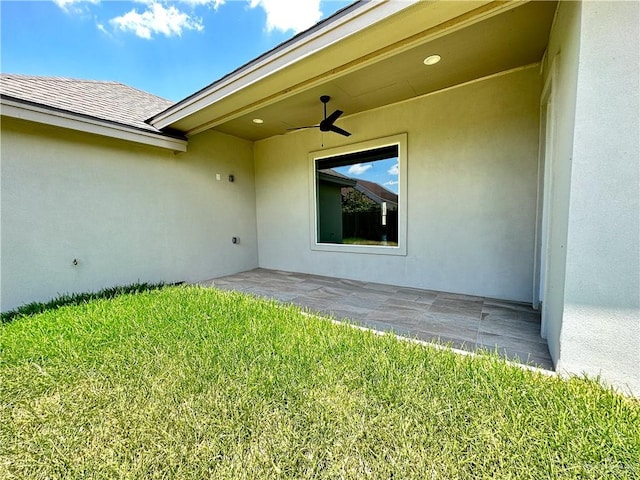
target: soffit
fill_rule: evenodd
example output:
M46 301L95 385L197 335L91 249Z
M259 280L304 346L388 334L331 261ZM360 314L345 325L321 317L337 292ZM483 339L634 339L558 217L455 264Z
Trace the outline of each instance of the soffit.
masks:
M279 74L241 90L243 95L232 95L171 126L179 130L194 133L210 127L216 130L250 140L257 140L285 133L292 127L317 124L322 117L322 106L318 99L323 93L332 97L327 110L343 109L346 116L422 95L489 75L540 61L545 51L557 2L537 2L481 5L471 2L421 2L406 9L391 20L383 22L324 50L322 55L311 56L309 62L299 61ZM423 64L424 57L434 53L441 55L443 59L437 65L428 67ZM397 41L399 27L406 35L404 41ZM252 118L261 118L265 122L259 126L252 122ZM373 54L373 41L377 47L386 45ZM457 6L458 11L437 8ZM293 83L302 78L308 79L300 84ZM452 19L451 14L464 12ZM416 25L421 25L422 31L416 31ZM331 55L334 50L339 62ZM281 87L291 85L290 91Z

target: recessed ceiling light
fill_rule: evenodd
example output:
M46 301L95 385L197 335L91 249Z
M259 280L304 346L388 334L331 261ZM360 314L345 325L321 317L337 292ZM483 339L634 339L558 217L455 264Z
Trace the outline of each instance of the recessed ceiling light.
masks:
M252 119L253 123L258 124L263 124L264 122L264 120L259 118Z
M424 59L424 64L429 66L437 64L441 59L440 55L435 54L429 56Z

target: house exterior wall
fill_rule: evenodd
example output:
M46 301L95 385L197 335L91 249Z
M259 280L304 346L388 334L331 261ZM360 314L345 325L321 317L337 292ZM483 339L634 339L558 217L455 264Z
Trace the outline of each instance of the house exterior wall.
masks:
M636 2L583 2L580 14L580 43L571 170L570 198L568 216L564 302L557 369L579 374L601 375L604 381L640 396L640 172L639 72L640 58L640 5Z
M339 125L354 134L348 138L308 130L255 142L257 219L260 267L270 268L463 293L527 302L532 300L533 265L536 209L540 79L538 66L533 66L343 119ZM408 134L408 206L407 256L402 256L315 251L310 248L310 225L308 153L319 150L322 140L326 149L404 132Z
M81 292L136 282L159 282L194 281L254 268L257 264L255 221L255 196L252 143L222 134L207 132L190 139L189 152L176 154L169 151L9 118L3 117L1 155L1 309L5 311L32 301L44 301L63 293ZM231 244L231 236L241 237L240 245ZM228 174L235 174L234 184L227 181ZM221 181L215 179L215 173L221 173Z
M556 364L560 356L560 337L565 297L565 280L569 202L575 121L576 97L580 43L580 2L560 2L550 37L544 65L544 83L548 88L548 94L541 102L550 101L547 127L550 132L547 139L550 156L544 160L544 167L548 170L544 174L544 192L540 192L546 202L548 230L542 229L546 237L545 261L547 270L541 309L546 337L552 359Z

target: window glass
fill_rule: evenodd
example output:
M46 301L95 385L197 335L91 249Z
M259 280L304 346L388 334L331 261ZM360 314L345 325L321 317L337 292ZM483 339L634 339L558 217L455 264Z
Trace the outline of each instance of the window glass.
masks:
M398 151L398 144L317 159L315 163L317 234L317 243L394 247L398 246L399 204L398 189L400 178Z

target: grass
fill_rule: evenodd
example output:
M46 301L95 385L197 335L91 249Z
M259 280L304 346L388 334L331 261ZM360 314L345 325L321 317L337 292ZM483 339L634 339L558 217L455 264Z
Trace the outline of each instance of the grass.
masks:
M48 310L55 309L68 305L78 305L96 299L109 299L121 295L132 293L136 293L163 288L166 285L162 283L137 283L129 285L106 288L96 292L69 294L64 294L47 302L33 302L22 306L16 309L5 312L0 312L0 323L7 323L18 317L32 315L44 312Z
M0 478L252 478L496 478L509 479L574 478L638 478L640 474L640 403L603 388L596 381L576 378L565 380L511 367L495 356L469 357L375 335L302 314L300 309L233 293L185 286L148 290L51 308L34 315L20 316L0 326Z
M362 245L388 246L397 246L399 243L391 241L373 240L355 237L351 237L349 238L344 238L342 241L343 244Z

